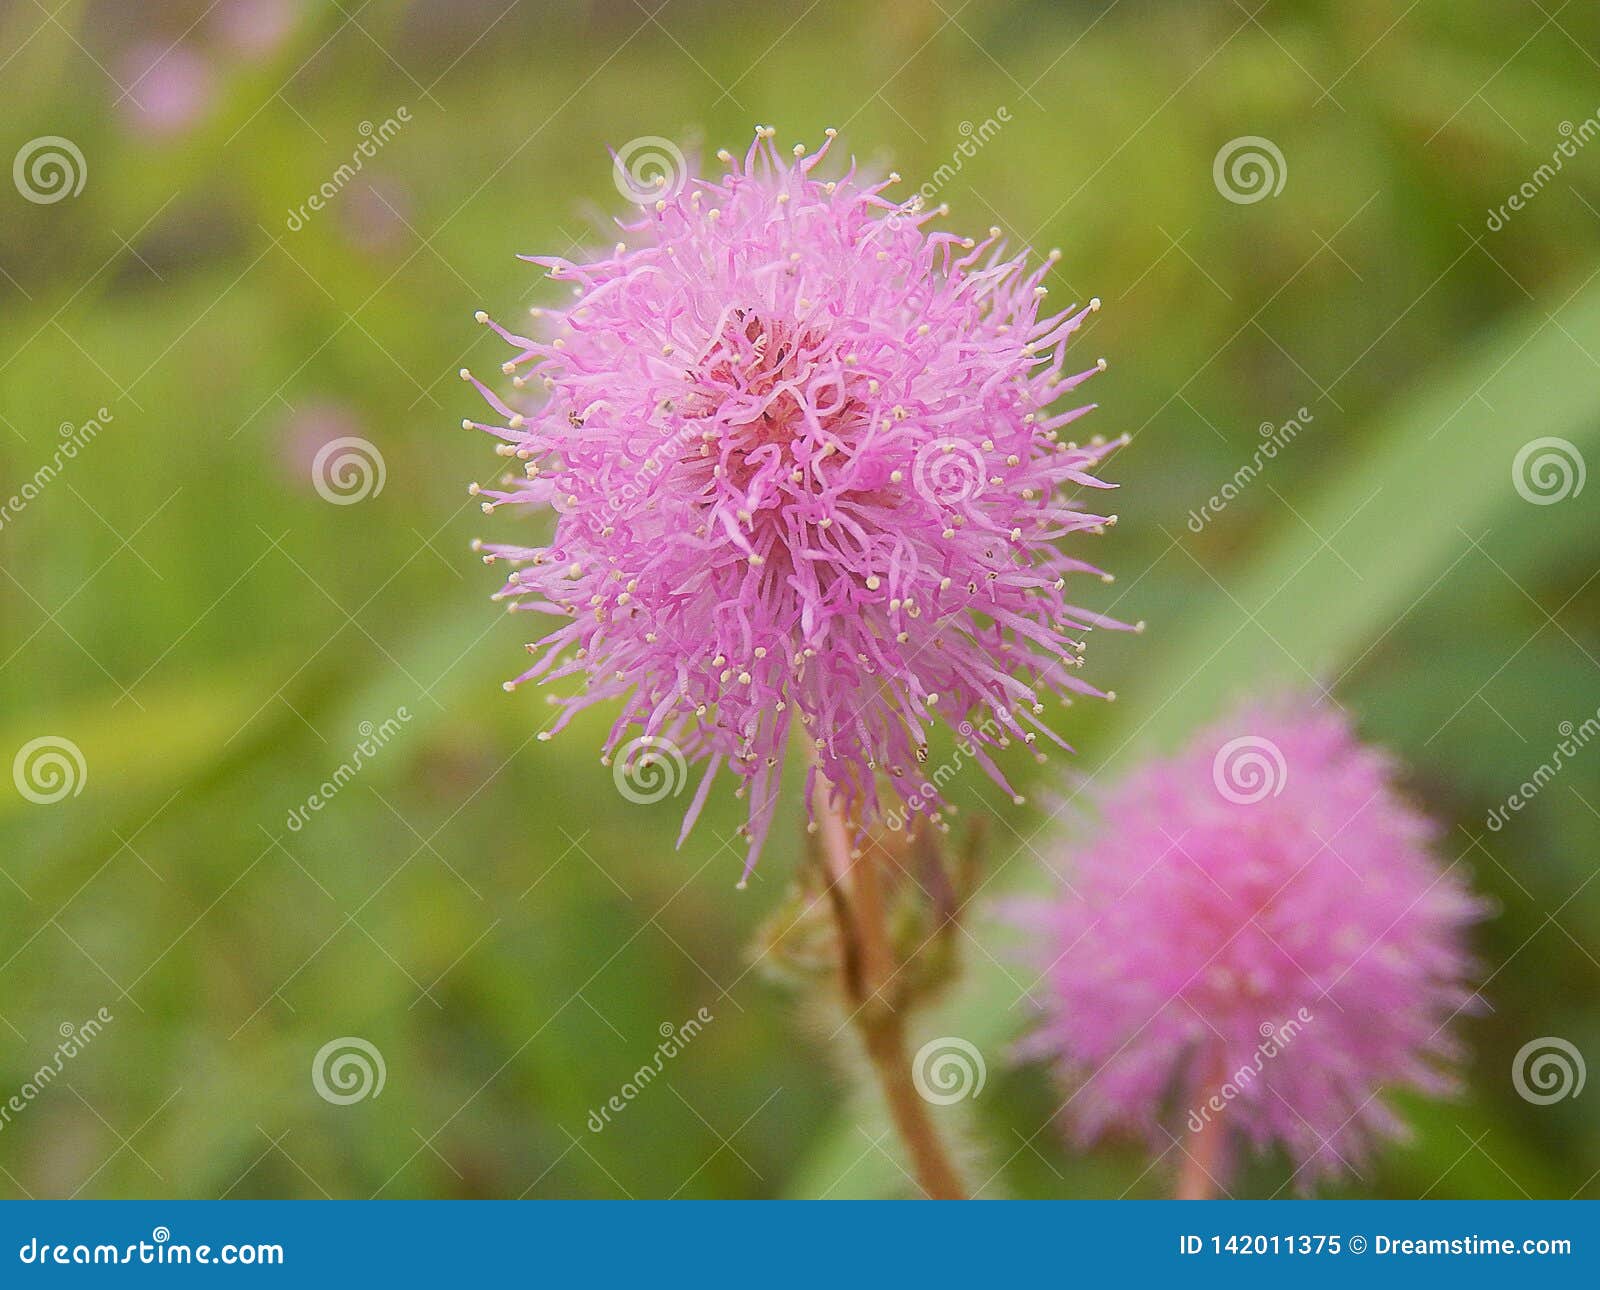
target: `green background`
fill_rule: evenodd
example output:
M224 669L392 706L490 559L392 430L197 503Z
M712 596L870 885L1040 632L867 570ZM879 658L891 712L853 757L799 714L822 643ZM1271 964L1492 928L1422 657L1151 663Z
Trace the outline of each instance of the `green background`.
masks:
M1517 450L1552 434L1600 461L1600 142L1583 147L1496 231L1487 220L1600 105L1600 17L1589 4L1498 0L1034 3L307 3L280 45L248 56L225 47L221 6L0 3L0 119L6 158L41 134L72 139L88 166L81 194L47 205L0 186L0 497L11 495L56 453L60 427L110 412L105 431L0 529L0 755L53 735L82 749L82 792L43 806L0 784L0 1100L53 1058L62 1028L107 1008L115 1021L0 1129L0 1194L44 1196L748 1196L904 1192L908 1187L824 1003L775 979L749 948L800 856L800 809L790 800L749 891L736 894L743 804L719 791L684 849L672 849L684 799L645 806L622 799L596 758L605 712L548 745L531 740L547 712L536 693L503 694L525 636L486 600L498 582L467 551L471 537L507 538L516 521L481 516L464 487L498 471L486 440L455 428L478 407L457 368L491 372L504 354L471 313L511 314L549 288L515 253L568 252L621 207L605 148L655 134L708 154L771 122L789 143L837 126L855 156L924 183L1002 106L1009 118L940 191L954 227L1062 249L1055 298L1105 300L1078 353L1109 358L1093 428L1135 437L1113 465L1121 523L1095 552L1120 578L1094 605L1150 624L1144 637L1096 641L1089 673L1121 700L1072 709L1072 763L1008 762L1036 801L1172 744L1241 694L1321 682L1408 765L1408 789L1449 827L1442 848L1499 911L1476 935L1490 1009L1460 1026L1469 1050L1458 1100L1406 1106L1416 1137L1383 1150L1349 1195L1596 1196L1600 1087L1539 1107L1512 1088L1511 1058L1529 1039L1558 1035L1600 1061L1600 748L1590 747L1498 834L1483 821L1600 703L1597 484L1552 505L1530 505L1512 485ZM992 820L987 888L962 947L972 977L914 1036L965 1035L986 1054L989 1081L976 1101L941 1113L982 1196L1163 1195L1172 1175L1130 1144L1069 1155L1048 1123L1061 1097L1045 1073L1009 1062L1027 984L986 908L1067 855L1061 823L964 774L956 800ZM155 137L131 114L119 54L142 38L210 59L213 94L189 128ZM382 452L385 487L355 505L330 505L312 488L308 450L319 432L363 435ZM387 1067L381 1095L334 1106L312 1088L313 1055L344 1035L375 1044ZM1280 193L1241 205L1212 182L1218 149L1247 134L1271 139L1285 161ZM404 707L413 719L302 831L285 822L374 725ZM599 1134L585 1120L700 1007L716 1019ZM1199 535L1185 521L1300 407L1309 426ZM286 220L399 107L411 119L303 229ZM1267 1158L1235 1180L1238 1195L1282 1193L1291 1167Z

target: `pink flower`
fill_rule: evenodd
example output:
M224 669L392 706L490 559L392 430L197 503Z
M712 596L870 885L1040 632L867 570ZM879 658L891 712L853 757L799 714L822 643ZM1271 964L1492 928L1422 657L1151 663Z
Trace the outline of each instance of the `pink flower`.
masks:
M358 437L364 428L355 408L333 399L313 397L291 411L280 423L275 444L283 470L295 483L309 487L315 480L317 459L327 445L337 440Z
M494 435L522 473L480 493L486 513L505 505L555 513L548 545L484 545L485 559L513 566L500 595L512 609L556 617L559 626L529 648L538 661L513 682L578 680L543 739L560 731L583 707L615 698L624 701L603 752L653 747L708 763L683 825L686 836L720 767L731 767L749 796L747 876L771 823L791 725L797 718L842 808L867 821L883 811L879 771L892 796L913 785L934 718L972 719L978 760L1003 784L984 747L1054 736L1041 719L1045 694L1099 694L1075 674L1087 631L1117 624L1071 603L1067 577L1099 570L1053 545L1115 521L1061 497L1062 487L1109 488L1091 472L1115 444L1076 445L1059 433L1090 408L1048 409L1104 365L1067 374L1065 344L1097 305L1042 316L1046 264L1006 255L997 229L980 242L923 229L936 214L882 195L893 183L816 176L835 133L817 154L783 156L764 127L741 160L720 152L726 175L695 179L667 140L636 140L616 160L616 184L642 211L615 247L583 260L529 255L572 293L565 308L535 309L532 338L489 324L517 350L503 371L517 374L506 401L470 376L501 421L463 423Z
M236 51L247 56L263 57L274 52L291 33L302 17L300 0L220 0L220 5L211 12L223 40Z
M1300 1183L1357 1169L1375 1139L1404 1134L1382 1091L1402 1087L1438 1095L1454 1087L1444 1067L1458 1052L1445 1027L1472 1002L1464 929L1485 912L1453 865L1442 869L1429 852L1438 828L1396 794L1387 757L1357 741L1341 713L1301 698L1242 710L1197 737L1172 760L1150 762L1101 798L1099 834L1073 854L1060 896L1026 913L1046 969L1045 1019L1025 1048L1056 1059L1067 1088L1066 1115L1082 1143L1119 1128L1141 1133L1163 1154L1187 1131L1186 1153L1199 1157L1198 1139L1263 1149L1276 1142L1295 1159ZM1226 1170L1224 1154L1207 1171Z
M408 190L388 178L373 177L350 187L339 207L341 230L352 244L361 250L375 255L395 252L414 236L408 222L414 218L414 203Z
M122 58L121 73L126 92L120 104L130 128L151 136L169 136L193 127L211 107L215 91L213 69L203 54L186 45L147 41L133 46Z

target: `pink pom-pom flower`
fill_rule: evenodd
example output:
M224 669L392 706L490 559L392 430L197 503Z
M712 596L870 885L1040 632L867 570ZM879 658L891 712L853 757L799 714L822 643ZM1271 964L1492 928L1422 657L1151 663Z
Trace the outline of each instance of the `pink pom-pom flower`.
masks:
M660 139L653 158L617 157L617 186L640 204L616 246L587 259L527 256L572 292L564 308L536 308L526 337L477 315L514 347L507 398L464 371L500 419L463 425L489 432L521 470L478 494L487 513L508 506L555 514L547 545L481 545L485 560L513 566L499 595L515 610L555 617L559 626L529 647L538 661L513 682L577 680L545 739L591 703L623 700L604 758L704 759L708 767L683 821L686 836L720 766L731 768L749 797L747 876L770 825L793 721L815 751L806 790L813 807L818 768L832 785L833 805L865 823L883 814L882 786L911 789L936 713L954 724L970 716L978 760L1004 785L985 748L1052 734L1041 718L1045 694L1100 694L1076 675L1086 632L1123 625L1071 603L1068 576L1109 577L1055 543L1102 530L1116 517L1077 507L1067 490L1111 488L1092 472L1117 442L1073 443L1061 433L1089 407L1051 408L1105 364L1069 373L1065 345L1098 305L1041 313L1050 266L1007 254L996 228L981 242L923 228L937 212L884 196L891 183L817 176L829 148L783 156L764 127L741 160L722 152L721 178L690 178L675 147Z
M1101 797L1098 834L1070 857L1059 897L1021 912L1043 967L1043 1022L1024 1044L1025 1053L1054 1059L1068 1094L1062 1117L1082 1146L1118 1129L1147 1138L1154 1149L1183 1161L1191 1195L1219 1187L1239 1146L1282 1148L1294 1162L1296 1184L1356 1171L1378 1139L1404 1136L1404 1126L1384 1100L1384 1089L1404 1088L1440 1095L1455 1087L1447 1068L1458 1053L1446 1026L1474 1003L1464 929L1485 912L1453 865L1442 869L1429 851L1438 829L1395 793L1388 758L1358 741L1338 710L1295 698L1244 709L1194 738L1176 757L1146 764Z

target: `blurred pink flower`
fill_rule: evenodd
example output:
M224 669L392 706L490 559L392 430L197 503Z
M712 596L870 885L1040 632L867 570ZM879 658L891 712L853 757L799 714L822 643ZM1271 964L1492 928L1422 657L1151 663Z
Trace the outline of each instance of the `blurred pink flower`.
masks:
M351 186L338 208L342 231L356 247L373 254L391 252L413 240L415 236L408 226L412 218L413 203L409 191L396 182L382 177L375 177Z
M296 483L309 488L313 485L315 464L319 451L335 440L362 436L364 426L354 408L329 398L315 398L304 401L287 416L281 424L280 439L281 463L286 475Z
M642 212L615 247L587 259L527 256L573 293L566 307L535 311L534 339L491 324L518 352L504 367L519 392L505 400L469 375L502 421L479 424L524 471L481 493L486 513L502 505L556 513L549 546L485 545L486 559L514 567L499 595L514 608L564 620L531 649L538 661L514 682L579 678L583 688L563 699L548 738L591 703L625 700L604 747L609 756L636 726L645 746L709 762L683 826L687 834L724 762L749 791L747 875L771 823L792 722L797 717L842 808L868 821L881 812L879 771L893 795L912 790L935 718L961 723L980 765L1005 784L985 749L1054 735L1041 718L1045 694L1099 694L1075 674L1086 632L1115 623L1072 603L1067 577L1101 572L1054 543L1099 532L1116 517L1081 508L1059 490L1111 488L1091 473L1116 443L1068 444L1057 433L1090 409L1047 410L1101 368L1067 373L1065 345L1098 304L1041 315L1049 266L1006 254L998 228L979 242L922 227L938 213L884 196L895 181L815 177L828 148L785 156L762 128L742 161L724 153L721 178L692 178L681 152L666 139L633 140L616 158L615 184Z
M211 65L201 53L181 43L170 45L160 41L144 41L130 48L120 60L120 78L126 92L119 105L126 121L133 130L153 136L177 134L193 126L208 110L214 98L214 79Z
M1464 930L1486 911L1452 866L1443 870L1429 852L1437 827L1397 795L1386 756L1358 742L1340 712L1298 699L1244 709L1199 735L1173 759L1148 763L1101 797L1099 835L1070 855L1060 896L1021 914L1045 972L1044 1020L1023 1051L1055 1059L1067 1089L1066 1118L1084 1144L1116 1128L1138 1132L1163 1154L1186 1132L1185 1153L1199 1159L1201 1135L1223 1148L1206 1168L1215 1178L1240 1140L1260 1150L1277 1143L1295 1159L1299 1184L1357 1169L1375 1140L1405 1132L1382 1092L1397 1087L1440 1095L1454 1086L1445 1068L1458 1052L1445 1027L1472 1002Z
M299 0L221 0L213 16L219 35L231 47L242 54L259 57L272 53L290 33L300 20L302 9Z

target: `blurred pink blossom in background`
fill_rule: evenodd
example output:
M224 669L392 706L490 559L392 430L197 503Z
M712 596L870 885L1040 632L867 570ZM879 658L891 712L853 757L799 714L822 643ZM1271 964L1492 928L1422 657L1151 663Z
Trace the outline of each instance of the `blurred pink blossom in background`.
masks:
M125 52L119 61L119 79L126 92L119 105L125 122L134 132L157 137L174 135L192 127L204 116L214 100L215 80L212 66L203 54L182 43L169 45L159 40L142 41Z

